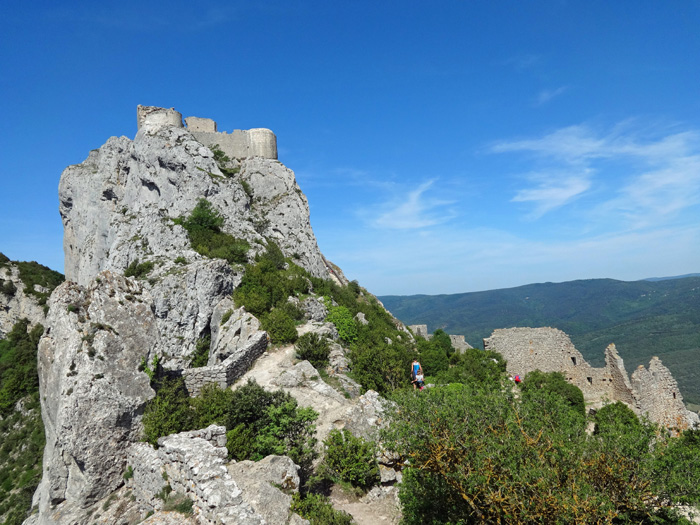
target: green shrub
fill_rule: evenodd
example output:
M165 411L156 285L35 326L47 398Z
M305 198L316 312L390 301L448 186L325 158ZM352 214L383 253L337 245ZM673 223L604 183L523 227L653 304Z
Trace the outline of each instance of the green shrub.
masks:
M154 264L151 260L140 264L138 259L135 259L126 269L124 273L124 277L134 277L138 279L143 279L153 270Z
M352 517L345 512L334 509L328 498L322 495L309 493L304 496L296 492L293 496L291 510L300 515L301 517L310 521L311 525L350 525L354 523Z
M17 290L16 286L14 284L11 280L4 281L0 280L2 284L0 287L0 293L2 293L9 297L14 296Z
M348 308L344 306L330 306L326 321L333 323L337 330L340 338L347 343L352 343L356 341L358 336L358 331L357 324L352 314Z
M0 340L0 416L6 416L14 410L14 405L23 397L38 392L37 351L37 346L44 329L42 325L38 324L28 331L30 324L28 319L24 318L13 325L5 340Z
M192 368L197 368L207 366L211 343L211 335L208 334L198 339L195 350L192 355L190 366Z
M506 368L506 362L501 355L495 352L476 349L467 349L461 353L455 353L450 360L453 364L448 369L438 374L435 378L437 382L445 384L450 383L464 383L468 382L485 383L499 383L500 379L504 376Z
M293 343L298 337L295 321L282 309L277 308L273 310L262 319L262 328L267 331L271 341L274 344Z
M336 482L344 482L363 490L367 490L379 482L379 470L376 458L376 448L374 443L365 441L364 439L353 436L349 431L332 429L324 443L326 452L319 472Z
M226 311L222 317L221 322L220 320L220 325L224 325L231 317L233 313L233 309L230 309Z
M524 394L527 395L536 390L543 390L551 392L563 398L571 407L582 415L585 415L585 405L582 391L577 387L567 382L563 375L559 372L550 372L546 373L536 370L527 374L520 386Z
M329 363L330 345L328 339L313 332L310 332L303 335L296 341L295 346L297 357L303 360L307 360L317 369L325 368Z
M211 203L205 199L200 199L198 203L187 218L177 218L174 222L181 225L186 229L192 248L199 253L207 257L224 259L231 263L247 263L247 253L250 247L245 240L236 238L221 231L224 221L224 217L214 209Z
M144 428L145 440L155 446L159 437L193 429L193 415L190 409L189 397L182 377L172 378L164 377L157 380L156 396L147 403L144 411L142 423Z

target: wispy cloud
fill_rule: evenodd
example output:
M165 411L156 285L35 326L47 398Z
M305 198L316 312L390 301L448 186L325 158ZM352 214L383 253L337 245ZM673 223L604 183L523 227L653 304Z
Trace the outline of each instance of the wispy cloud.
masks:
M629 227L642 227L679 213L686 209L700 205L700 134L693 130L675 131L634 128L635 121L625 121L604 132L599 132L586 125L571 126L554 131L539 138L498 142L490 148L495 153L516 152L533 154L536 176L525 174L522 179L530 181L530 186L517 190L512 202L528 202L534 205L530 217L538 218L552 210L565 205L588 192L604 188L609 198L596 203L592 210L605 215L598 220L626 220Z
M530 178L537 186L519 190L511 200L515 202L524 202L533 203L534 209L528 217L536 219L550 211L563 206L590 189L591 185L591 170L584 170L580 173L563 173L557 176L551 173L533 175Z
M419 229L437 225L449 221L457 214L451 207L454 201L436 199L429 196L428 191L435 182L434 178L409 191L405 191L397 198L381 204L382 211L377 216L370 220L371 225L377 228L390 229Z
M556 89L550 90L542 90L538 95L535 104L536 106L540 106L546 103L564 93L568 89L565 85Z

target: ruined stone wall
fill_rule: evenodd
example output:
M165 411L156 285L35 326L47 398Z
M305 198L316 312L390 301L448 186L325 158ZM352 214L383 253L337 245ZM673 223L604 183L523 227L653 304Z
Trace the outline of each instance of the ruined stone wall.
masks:
M157 496L168 486L176 493L186 496L194 502L193 510L198 522L204 524L261 524L265 522L242 498L242 491L228 473L225 464L227 455L225 427L213 425L205 429L182 433L160 438L158 450L146 443L134 443L127 453L127 464L133 468L133 478L128 482L139 504L147 509L160 510L165 502Z
M188 129L197 140L208 147L217 144L222 151L230 157L237 159L256 157L261 157L271 159L278 159L276 136L271 130L264 128L254 128L247 130L235 130L231 133L223 132L217 132L217 123L211 119L196 117L187 117L185 121ZM168 127L184 128L182 114L172 108L164 108L138 105L137 110L137 122L138 130L151 134Z
M640 365L632 374L631 381L635 396L636 405L638 412L646 416L652 421L667 427L685 429L700 423L700 419L697 414L687 411L677 384L671 373L662 363L658 357L652 357L648 369Z
M226 360L217 365L186 369L182 371L186 386L191 396L197 396L205 385L213 383L222 388L226 388L231 385L248 370L256 359L264 353L268 345L267 332L260 331L244 347L235 350Z
M495 330L491 337L484 339L484 349L499 352L507 361L507 369L510 374L523 376L532 371L537 370L544 372L561 372L567 380L581 389L587 402L596 402L606 396L610 398L612 391L612 378L606 368L598 369L590 366L563 331L549 327L540 328L515 328Z
M474 348L466 342L464 335L449 335L452 347L457 351L461 353L468 349Z
M412 331L415 336L424 338L425 339L429 339L433 335L428 333L427 324L417 324L415 325L409 325L408 328Z
M563 373L567 380L582 390L586 403L593 407L599 407L606 403L618 401L626 403L639 415L645 415L653 422L669 428L688 428L699 422L698 415L686 409L676 382L667 368L654 356L648 370L641 366L632 374L631 380L627 375L622 358L618 354L614 344L609 345L605 351L606 366L602 368L593 368L586 362L565 333L557 329L547 328L516 328L495 330L491 337L484 340L484 349L499 352L507 361L507 372L524 376L534 370Z

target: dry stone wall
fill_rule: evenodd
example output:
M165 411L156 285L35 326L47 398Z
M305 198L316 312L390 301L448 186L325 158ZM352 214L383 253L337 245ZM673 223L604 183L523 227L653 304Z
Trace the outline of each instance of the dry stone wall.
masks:
M268 345L268 337L266 332L260 331L244 346L237 349L225 360L221 364L197 368L191 368L182 370L186 386L191 396L197 396L203 387L208 384L213 383L222 388L226 388L231 385L251 367L254 361L264 353Z
M188 497L194 502L193 509L199 523L209 525L263 525L266 521L242 498L242 491L228 473L225 463L227 455L225 427L213 425L205 429L177 434L159 439L157 450L145 443L136 443L130 448L127 459L133 470L133 477L130 483L137 501L146 508L161 510L164 502L159 496L168 486L174 492Z

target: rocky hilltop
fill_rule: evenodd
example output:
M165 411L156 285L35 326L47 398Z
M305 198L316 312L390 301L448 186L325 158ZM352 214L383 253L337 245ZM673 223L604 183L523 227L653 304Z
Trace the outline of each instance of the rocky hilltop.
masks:
M263 386L292 392L321 414L317 423L321 440L331 428L348 425L367 436L381 421L382 401L370 392L358 399L360 387L342 373L348 369L343 347L337 344L333 359L341 391L329 387L307 361L295 365L293 348L267 359L269 338L257 319L231 301L232 294L244 276L244 265L273 244L312 276L347 283L341 272L323 258L310 225L308 204L291 171L276 159L276 139L268 129L218 133L214 121L188 117L186 128L179 113L171 109L138 106L136 138L112 137L80 164L66 167L59 184L60 213L65 227L64 239L66 282L53 292L38 353L42 417L47 431L42 480L33 500L38 511L26 523L86 523L95 521L97 510L118 499L111 512L102 512L99 523L130 523L157 512L144 523L164 523L163 501L156 496L167 486L193 501L194 518L197 523L305 523L290 510L291 497L278 489L298 490L297 467L287 457L234 468L225 464L225 428L217 427L164 439L157 450L141 441L144 405L156 395L143 368L152 362L184 378L189 394L196 395L207 382L227 388L253 367ZM221 231L248 245L246 260L235 263L205 256L193 247L182 222L204 199L223 221ZM315 331L337 337L332 324L324 324L325 308L312 294L303 304L307 322L299 331ZM193 352L205 342L208 347L206 367L191 367ZM133 474L125 489L127 465ZM260 493L266 494L266 504L259 502ZM390 483L397 475L386 475Z

